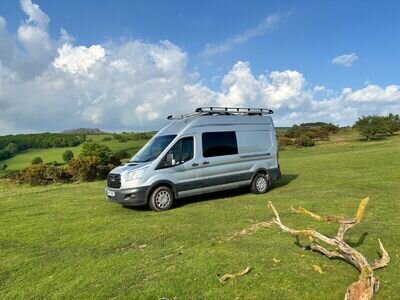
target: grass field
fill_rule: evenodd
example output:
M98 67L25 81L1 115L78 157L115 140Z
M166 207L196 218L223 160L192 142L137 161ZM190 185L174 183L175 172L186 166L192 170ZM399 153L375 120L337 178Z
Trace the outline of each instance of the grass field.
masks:
M315 228L323 233L333 235L337 230L337 224L323 224L290 213L290 207L302 206L323 215L336 214L353 216L361 199L368 195L370 199L364 220L348 233L346 240L372 260L376 258L379 237L392 258L388 268L375 271L382 281L376 299L399 299L400 283L399 243L400 229L400 136L369 142L360 141L350 132L312 148L286 150L281 152L282 179L274 184L271 191L262 195L251 194L244 190L227 192L179 200L173 209L162 213L155 213L145 208L131 209L107 202L103 198L104 182L36 187L21 186L4 183L0 185L0 298L46 299L51 298L78 298L159 299L163 297L182 299L343 299L347 286L358 278L358 272L348 264L338 260L331 260L319 254L302 250L296 243L295 237L282 233L277 227L263 228L252 234L230 238L237 232L251 227L253 223L271 220L272 214L266 206L270 199L281 214L282 222L294 228ZM250 274L222 285L218 282L218 276L241 271L249 265L253 268ZM313 265L319 265L325 273L320 274L314 270Z
M43 149L30 149L11 158L1 162L7 164L7 170L19 170L24 168L30 164L33 158L38 156L42 158L45 163L57 161L59 163L63 163L62 156L63 152L68 149L72 151L75 156L79 155L82 145L74 147L57 148ZM138 151L144 144L147 140L130 140L126 142L119 142L114 139L110 141L101 141L106 137L112 137L112 135L107 135L104 134L100 135L88 135L87 138L92 140L92 141L107 145L110 149L114 152L122 150L126 150L132 155Z

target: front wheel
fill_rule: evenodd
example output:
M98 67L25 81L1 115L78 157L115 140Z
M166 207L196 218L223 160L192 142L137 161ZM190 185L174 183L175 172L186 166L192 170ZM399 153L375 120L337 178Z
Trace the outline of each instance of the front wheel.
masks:
M251 186L251 190L253 193L260 194L265 193L267 192L269 188L270 182L268 179L267 175L261 174L257 174L253 179Z
M169 187L163 186L159 186L161 187L156 188L151 194L149 202L149 205L152 210L157 212L162 211L168 210L172 205L173 203L174 197L173 193Z

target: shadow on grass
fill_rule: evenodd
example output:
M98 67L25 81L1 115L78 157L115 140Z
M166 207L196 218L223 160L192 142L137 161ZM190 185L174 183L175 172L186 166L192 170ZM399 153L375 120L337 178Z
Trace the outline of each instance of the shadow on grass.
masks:
M251 188L247 187L240 188L229 190L220 191L211 193L189 197L185 197L177 200L173 207L176 208L189 204L199 202L215 200L244 195L250 193L250 189ZM298 176L297 174L285 174L278 180L273 182L269 190L271 190L282 187L288 185L291 181L295 180Z
M195 203L221 199L239 196L251 193L249 187L243 187L234 189L215 192L194 196L180 198L174 201L172 209ZM270 188L272 190L288 185L291 181L295 180L298 176L297 174L285 174L278 180L273 182ZM141 211L145 211L149 210L148 206L123 206L124 208L134 210Z

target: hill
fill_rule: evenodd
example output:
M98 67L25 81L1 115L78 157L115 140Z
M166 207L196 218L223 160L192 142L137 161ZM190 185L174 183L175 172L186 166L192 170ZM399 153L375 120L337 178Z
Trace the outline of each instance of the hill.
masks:
M178 200L174 208L166 212L156 213L144 208L132 209L106 202L103 195L105 182L34 187L0 183L0 298L93 298L156 299L164 298L195 299L342 299L347 286L359 277L356 269L338 259L331 260L320 254L302 250L301 246L309 242L307 238L296 238L282 232L275 226L249 231L257 223L271 220L272 214L266 205L270 199L281 214L282 222L293 228L314 228L326 234L333 235L337 232L337 223L320 223L291 213L291 207L304 207L321 215L340 215L352 217L361 199L367 196L371 197L362 223L346 234L348 242L372 261L377 257L379 237L392 259L387 268L375 271L382 281L376 300L397 299L400 288L400 249L398 245L399 227L400 161L397 156L400 151L400 136L368 142L359 140L358 134L349 131L331 141L320 143L311 148L289 148L281 152L280 159L283 176L281 180L274 183L269 193L260 195L251 194L246 190L230 191ZM222 274L239 272L248 266L254 269L246 276L232 280L222 286L217 280ZM314 265L322 268L323 275L316 271Z
M64 134L73 134L80 135L84 134L89 135L106 134L108 134L98 128L77 128L75 129L68 129L61 132Z

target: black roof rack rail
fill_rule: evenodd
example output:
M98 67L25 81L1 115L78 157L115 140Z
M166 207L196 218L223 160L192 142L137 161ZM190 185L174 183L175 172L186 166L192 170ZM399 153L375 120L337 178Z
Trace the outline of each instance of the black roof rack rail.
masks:
M272 114L273 112L272 110L264 108L250 108L228 107L200 107L195 110L195 112L179 116L173 116L171 115L166 118L169 120L175 120L188 118L196 116L207 115L239 115L258 116Z

